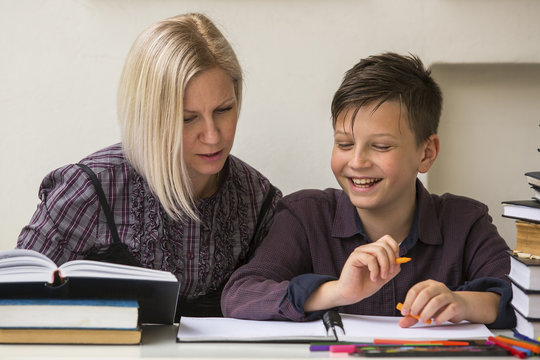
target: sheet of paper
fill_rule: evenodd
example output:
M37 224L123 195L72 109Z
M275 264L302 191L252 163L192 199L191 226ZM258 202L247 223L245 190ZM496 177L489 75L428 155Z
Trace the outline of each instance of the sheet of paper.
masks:
M266 321L244 320L228 318L204 318L182 317L180 321L178 332L178 341L261 341L326 339L326 332L323 324L321 320L309 322L271 321Z
M360 315L341 314L346 334L339 339L343 341L371 341L375 338L392 339L424 340L453 339L467 339L486 338L493 335L485 325L481 324L462 323L458 324L447 323L440 325L428 325L419 323L409 328L401 328L398 324L400 317L366 316Z
M180 341L287 341L331 340L327 335L322 320L308 322L272 321L260 321L225 318L203 318L181 317L177 336ZM341 314L345 331L345 336L340 334L339 341L371 341L375 338L420 340L441 339L467 339L486 338L493 335L485 325L465 323L459 324L430 325L418 324L410 328L404 329L398 326L398 322L401 317L365 316L357 315Z

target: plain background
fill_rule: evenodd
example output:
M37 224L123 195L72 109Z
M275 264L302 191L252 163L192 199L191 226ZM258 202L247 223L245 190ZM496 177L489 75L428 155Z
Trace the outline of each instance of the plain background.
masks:
M90 153L120 140L116 118L116 89L124 59L132 42L144 28L161 19L185 12L203 12L213 19L235 48L245 74L244 99L233 153L261 171L286 194L304 188L337 187L329 166L332 138L329 107L332 97L346 71L361 58L386 51L417 54L431 67L445 94L444 111L439 133L442 140L441 154L435 166L423 180L434 193L452 192L477 198L489 205L495 223L511 247L516 241L513 220L501 218L503 200L531 197L523 172L540 169L540 154L535 149L540 146L540 20L540 2L535 0L327 0L229 0L214 1L204 0L0 0L0 217L0 249L14 248L20 229L30 220L38 202L37 192L42 178L53 169L79 160Z

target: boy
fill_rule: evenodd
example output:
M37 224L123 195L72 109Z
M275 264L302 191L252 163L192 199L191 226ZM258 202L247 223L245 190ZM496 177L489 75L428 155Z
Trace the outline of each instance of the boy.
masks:
M511 289L505 278L509 270L508 247L493 225L486 206L474 200L449 194L440 196L429 194L417 177L417 173L427 173L439 153L439 139L436 134L442 106L442 96L439 88L417 57L387 53L364 59L347 72L332 102L334 137L331 167L342 189L305 190L286 196L278 206L274 222L265 240L250 262L237 270L226 285L222 299L222 307L225 316L253 319L270 319L302 321L319 318L327 309L337 308L342 312L357 314L397 316L396 303L403 302L402 315L399 326L408 327L419 321L435 323L468 321L487 324L493 328L506 328L514 326L515 316L509 304ZM413 258L409 263L397 264L395 259L402 256Z

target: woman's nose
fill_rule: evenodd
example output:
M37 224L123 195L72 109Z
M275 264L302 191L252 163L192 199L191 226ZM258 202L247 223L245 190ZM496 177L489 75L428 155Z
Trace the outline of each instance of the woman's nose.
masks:
M218 129L213 118L205 118L203 122L203 126L202 131L200 136L201 140L205 143L212 144L218 143L220 138L220 134Z

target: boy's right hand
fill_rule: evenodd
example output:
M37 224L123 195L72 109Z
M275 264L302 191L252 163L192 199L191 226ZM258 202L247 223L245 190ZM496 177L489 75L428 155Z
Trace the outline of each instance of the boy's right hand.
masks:
M399 255L399 246L395 240L389 235L385 235L375 242L357 247L349 256L343 268L337 284L336 289L341 296L344 302L342 305L352 304L360 301L374 294L385 284L397 275L400 271L400 265L396 264L395 260Z
M385 284L397 275L400 271L400 265L396 264L395 260L399 255L399 246L395 240L387 234L375 242L357 247L349 256L343 268L339 280L323 283L309 298L304 305L304 311L313 311L327 309L339 306L349 305L360 301L374 294Z

